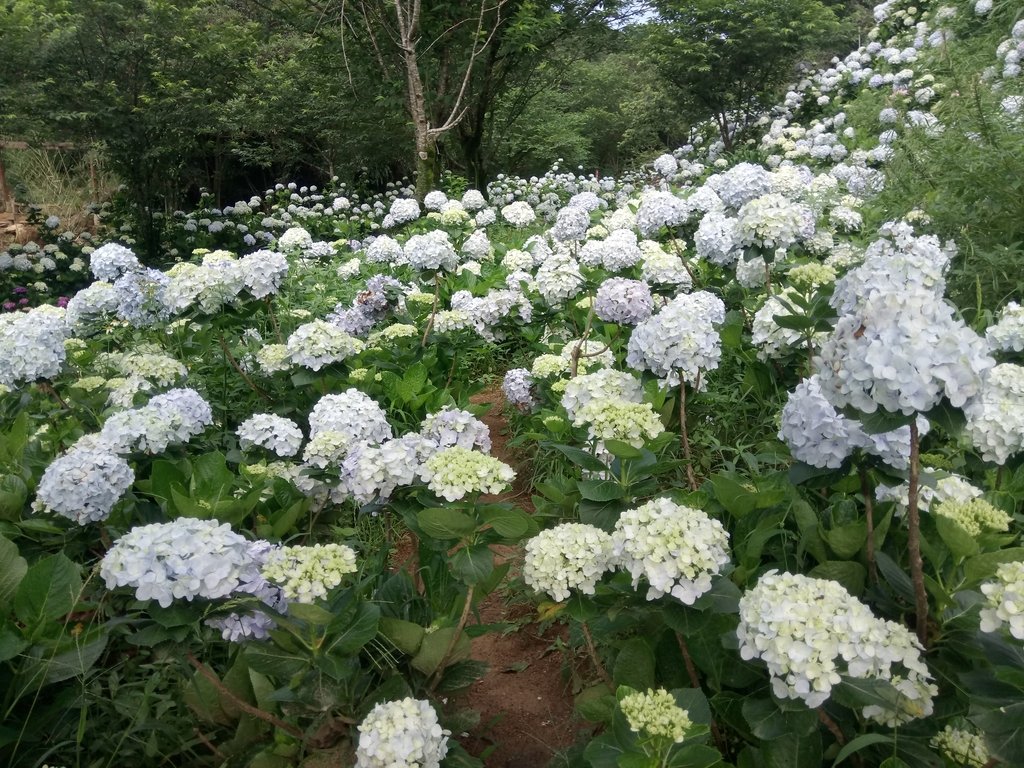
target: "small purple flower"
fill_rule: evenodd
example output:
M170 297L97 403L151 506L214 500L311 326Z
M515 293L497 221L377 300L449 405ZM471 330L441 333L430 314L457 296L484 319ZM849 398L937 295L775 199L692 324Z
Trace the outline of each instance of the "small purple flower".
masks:
M23 298L19 300L18 304L21 306L25 306L29 304L29 299L27 298Z
M27 287L21 286L15 286L12 292L16 295L20 295L28 293Z
M13 311L17 306L16 302L10 301L5 301L2 306L5 311Z
M70 299L66 296L60 296L57 301L57 306L61 308L66 308L68 304Z

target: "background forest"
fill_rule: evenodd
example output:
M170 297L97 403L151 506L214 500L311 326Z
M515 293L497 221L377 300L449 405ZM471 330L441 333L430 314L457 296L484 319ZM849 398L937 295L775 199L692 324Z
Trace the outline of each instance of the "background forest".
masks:
M137 205L169 212L196 202L200 188L210 189L218 205L257 191L280 179L319 184L333 176L372 190L419 170L425 192L441 170L456 174L480 190L498 173L540 175L557 163L609 176L684 143L690 125L735 108L750 114L772 102L797 61L815 62L853 45L870 12L856 0L838 3L825 0L656 2L503 0L433 2L270 0L10 0L0 6L0 139L41 143L67 142L122 182ZM33 202L33 165L9 151L10 179L21 199ZM422 153L416 137L430 130L427 166L416 169ZM419 81L420 118L409 76L414 70ZM415 29L399 29L415 10Z

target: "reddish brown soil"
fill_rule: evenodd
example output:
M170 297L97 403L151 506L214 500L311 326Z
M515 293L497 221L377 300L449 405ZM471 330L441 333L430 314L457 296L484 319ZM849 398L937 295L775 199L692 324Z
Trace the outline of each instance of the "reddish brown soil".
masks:
M500 589L484 600L479 610L482 623L511 622L521 626L507 634L491 633L473 640L473 658L489 662L490 670L464 696L464 704L480 713L480 724L464 742L471 754L482 755L487 768L542 768L555 754L575 741L578 723L574 716L570 686L563 676L562 654L558 649L564 646L564 632L556 627L543 632L532 621L533 608L527 604L507 604L505 591ZM473 396L472 403L491 403L491 409L480 418L490 427L493 455L514 466L521 464L508 446L507 424L503 415L504 397L498 385ZM529 499L527 472L519 471L520 481L513 490L497 498L515 503L528 512L534 511ZM508 547L498 553L500 559L512 562L511 575L520 573L522 549Z

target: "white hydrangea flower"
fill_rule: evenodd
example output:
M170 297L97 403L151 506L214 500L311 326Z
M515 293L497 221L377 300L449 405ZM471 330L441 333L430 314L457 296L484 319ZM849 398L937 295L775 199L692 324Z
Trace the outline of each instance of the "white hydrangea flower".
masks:
M400 243L396 240L387 235L380 235L365 249L365 262L372 264L378 263L389 264L397 264L402 263L406 260Z
M614 568L612 537L594 526L578 523L565 523L541 532L526 543L523 576L528 586L538 592L544 592L554 601L561 602L569 598L571 590L578 589L583 593L593 595L597 584L606 572Z
M946 396L954 407L960 407L980 391L982 374L996 363L987 354L987 344L954 315L954 308L928 291L909 289L903 292L885 292L859 304L854 312L840 317L833 333L820 348L819 371L823 393L839 408L851 406L864 413L873 413L878 407L907 414L928 411Z
M994 581L987 582L981 585L981 590L986 598L986 605L982 608L980 616L980 629L984 632L997 632L1005 626L1013 637L1018 640L1024 640L1024 562L1010 562L998 565Z
M627 694L619 702L619 706L628 723L631 730L648 738L663 739L675 743L682 743L693 726L687 710L681 709L672 694L662 689Z
M569 361L565 356L550 354L544 354L535 358L531 366L531 375L537 379L546 379L551 377L558 376L569 371Z
M502 390L507 402L521 411L529 411L537 404L533 394L533 380L529 370L522 368L515 368L507 371L503 379Z
M128 248L117 243L110 242L96 248L90 255L90 269L97 280L113 283L126 272L140 269L141 265L134 253Z
M964 768L982 768L989 764L990 756L983 737L977 733L947 724L944 728L930 740L930 745L939 750L944 756L955 764ZM976 11L980 15L991 10L991 0L979 0L976 6ZM988 3L988 9L979 12L977 8L984 3Z
M37 488L36 510L59 514L81 525L106 519L116 504L134 483L135 474L127 462L98 441L81 440L76 445L51 463L44 472Z
M605 368L590 374L576 376L567 382L560 403L566 411L570 420L574 420L579 410L593 401L612 399L634 403L641 403L643 399L643 389L639 380L631 374L609 368Z
M1002 465L1013 455L1024 449L1024 367L1015 364L1003 363L984 373L980 390L964 404L963 411L966 418L965 430L972 442L980 451L983 459Z
M525 201L517 201L505 206L501 210L502 218L514 227L523 228L533 223L536 219L536 214L532 207Z
M435 442L441 449L456 446L469 450L477 449L487 453L492 448L489 427L468 411L446 406L441 411L427 415L421 424L420 434L423 438Z
M837 412L824 396L817 375L801 382L789 396L781 414L781 424L778 436L789 448L795 459L816 467L838 468L853 451L855 446L850 434L853 423Z
M346 545L332 543L309 546L286 546L277 548L269 552L262 567L262 575L269 581L280 586L284 595L288 600L308 604L327 596L329 591L340 584L345 575L357 572L356 552Z
M312 238L309 232L301 227L291 227L284 232L278 239L277 243L278 247L285 251L299 251L309 249L313 244Z
M720 199L726 206L737 210L750 201L774 191L776 181L771 172L759 165L744 162L739 163L723 173L709 177L706 184Z
M678 162L674 156L670 154L662 154L652 162L652 167L659 175L667 178L672 176L678 172L679 168Z
M399 225L413 221L419 218L421 214L420 204L414 199L410 198L396 198L392 203L390 207L388 216L393 225Z
M498 494L507 488L516 475L510 466L491 456L461 447L454 446L437 452L427 460L418 471L419 477L426 483L432 492L448 501L456 501L470 494Z
M411 485L415 480L422 462L438 449L435 443L412 433L397 439L386 441L378 446L366 443L356 444L341 463L340 483L335 492L336 500L343 498L352 498L360 504L368 504L376 498L388 499L397 488Z
M653 310L653 299L649 286L644 282L615 276L604 281L599 287L594 300L594 310L597 317L606 322L613 322L633 325L648 318Z
M658 498L622 514L616 523L613 535L613 550L619 568L630 572L635 588L643 578L649 585L647 600L653 600L669 594L689 606L712 587L712 580L730 560L729 535L720 522L702 511L677 504L668 499Z
M921 511L929 512L932 504L938 505L948 501L967 502L982 496L984 492L959 475L951 474L942 476L926 469L920 473L918 506ZM875 488L876 499L883 502L890 501L896 503L897 517L905 514L909 504L909 483L904 483L897 486L889 486L881 484Z
M459 257L449 239L448 233L442 230L435 230L425 234L411 236L406 242L403 248L405 260L414 268L420 270L438 270L453 271L458 265Z
M755 312L751 326L752 342L758 349L757 356L764 361L780 358L805 344L803 333L797 330L780 326L774 317L803 317L802 311L794 299L800 295L796 289L787 287L778 293L767 297L762 307ZM819 339L825 334L815 334L815 340Z
M671 229L684 224L694 210L687 199L681 198L667 192L650 189L643 193L636 215L636 227L644 237L650 237L655 235L664 227Z
M591 399L578 409L573 420L574 426L587 426L590 438L600 441L615 440L628 443L636 448L641 448L647 441L656 437L665 430L662 422L649 403L637 403L615 398Z
M871 705L863 710L864 717L892 726L931 714L937 689L921 656L921 647L916 637L901 624L876 618L867 607L836 582L772 570L766 573L740 600L740 622L737 628L741 657L746 660L757 658L765 662L771 675L773 692L778 698L803 700L808 707L815 708L826 702L843 674L855 678L888 680L899 692L898 711Z
M882 229L883 237L874 241L865 251L862 264L851 270L838 281L830 303L841 315L857 311L858 306L869 303L884 293L915 292L941 298L945 290L945 274L957 250L951 242L944 245L934 236L915 237L910 224L889 222Z
M115 452L122 454L138 451L156 455L164 452L170 444L185 443L202 432L213 423L212 408L194 389L178 388L154 397L146 405L114 414L106 420L98 436Z
M1011 300L1000 312L997 322L986 329L986 338L992 351L1012 351L1019 352L1024 351L1024 307ZM71 304L67 306L70 313Z
M127 586L134 588L137 600L155 600L165 609L178 599L191 601L197 598L217 599L228 597L244 583L252 581L253 560L247 540L231 530L230 526L214 520L180 518L170 522L136 527L117 540L103 558L99 572L109 589Z
M321 431L332 431L344 433L350 437L352 442L378 444L392 437L392 430L385 413L378 403L364 393L353 387L343 392L323 396L314 407L309 417L310 433L311 438Z
M364 347L364 343L332 324L322 320L315 320L298 327L288 338L286 345L291 361L315 371L321 370L324 366L341 361L361 351Z
M463 195L461 199L461 203L466 210L473 211L478 211L486 206L486 200L480 191L473 189L468 189Z
M615 355L606 343L592 339L571 339L564 344L559 354L567 365L566 370L568 370L572 359L579 348L578 372L584 372L589 369L615 366Z
M426 210L431 211L440 211L448 200L447 196L443 191L435 190L428 193L423 200L423 205Z
M719 266L727 266L735 262L740 252L740 242L739 223L737 219L717 210L711 210L703 216L694 235L694 247L699 257Z
M25 313L0 313L0 360L4 361L0 368L0 385L11 387L41 379L51 379L59 375L66 358L65 340L67 333L67 327L62 316L38 308Z
M242 448L246 449L254 445L267 449L282 457L289 457L297 454L303 438L302 432L294 421L274 414L255 414L240 425L236 431Z
M239 264L245 286L254 298L261 299L276 294L279 290L289 268L286 257L280 253L268 250L260 250L240 258Z
M66 307L65 322L73 335L82 337L99 330L98 325L104 319L113 315L117 308L117 298L113 291L113 285L107 282L97 281L77 292L69 301Z
M286 371L292 366L292 362L290 353L286 344L270 344L262 346L255 354L256 361L263 373L269 375L278 372Z
M676 286L679 291L686 292L692 288L692 278L680 256L669 253L659 247L644 251L641 266L641 276L644 281L650 284Z
M968 500L948 500L931 506L932 513L952 520L971 536L976 537L985 532L1004 532L1008 530L1012 519L1006 512L997 508L980 497Z
M811 237L815 230L815 216L809 206L795 202L778 193L770 193L750 201L743 205L738 212L736 230L740 246L754 246L773 250L781 248L786 249Z
M678 385L681 380L694 385L701 372L717 368L721 356L720 337L714 326L724 322L725 308L722 300L705 290L696 293L677 297L656 314L636 326L627 345L627 364L637 370L649 370L672 386Z
M410 698L377 704L358 727L360 735L356 753L356 768L439 768L440 762L448 752L447 742L451 732L440 726L436 713L428 701Z
M585 281L576 261L569 253L557 253L546 258L537 271L535 277L537 290L548 305L552 307L561 306L564 301L577 295L583 286Z

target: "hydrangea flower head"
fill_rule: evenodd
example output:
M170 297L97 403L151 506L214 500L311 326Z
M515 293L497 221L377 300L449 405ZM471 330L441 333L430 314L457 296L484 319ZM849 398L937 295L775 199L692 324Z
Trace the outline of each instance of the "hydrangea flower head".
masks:
M721 356L720 337L715 327L724 321L725 313L724 303L716 296L705 291L676 297L660 311L636 326L627 345L627 364L637 370L648 370L674 387L681 381L694 384L701 371L716 369Z
M302 433L297 424L291 420L272 414L255 414L240 425L237 430L241 448L246 449L254 445L265 448L282 457L292 456L297 453L303 438Z
M451 732L440 727L436 713L428 701L410 698L377 704L358 727L360 736L356 752L356 768L439 768L440 762L448 752L447 742Z
M740 622L737 630L741 657L746 660L757 658L765 662L771 675L773 693L780 698L801 699L811 708L824 704L844 674L854 678L879 679L891 682L899 694L898 709L886 709L873 704L863 710L864 716L890 726L931 714L937 689L930 681L930 672L921 657L921 644L903 625L876 618L867 607L836 582L801 575L769 571L740 599Z
M43 511L52 512L68 518L81 525L106 519L115 505L134 483L135 473L126 461L111 451L99 441L82 440L47 467L38 485L36 508Z
M340 584L346 575L357 571L355 552L349 546L333 543L308 546L287 546L276 548L268 553L262 567L262 575L269 581L280 586L286 599L300 603L312 603L317 599L326 597L329 591Z
M981 592L986 596L986 603L980 614L980 627L983 632L997 632L1004 626L1016 640L1024 640L1024 562L1010 562L998 565L994 581L990 581L981 585Z
M668 499L658 498L623 513L616 523L613 535L613 551L619 567L629 572L635 588L643 578L648 584L647 600L653 600L669 594L689 606L712 587L712 578L730 561L729 536L719 521L711 518L703 511L677 504Z
M653 298L649 287L645 282L617 277L605 280L598 289L594 302L595 315L603 321L633 325L648 318L653 310Z
M568 599L572 590L577 589L586 594L594 595L596 584L606 572L614 568L613 543L610 535L594 526L578 523L566 523L541 532L526 543L523 576L528 586L536 591L545 593L558 603Z
M214 520L180 518L170 522L136 527L116 541L101 561L100 574L109 589L127 586L134 588L138 600L156 600L161 607L167 608L177 599L192 601L196 598L217 599L229 596L244 583L252 581L254 564L249 543L227 525Z
M687 732L694 728L688 712L680 707L670 693L662 689L627 694L618 703L628 723L631 730L649 738L662 739L675 743L681 743L685 740Z
M461 447L455 446L437 452L425 462L419 470L419 475L433 493L451 502L477 493L498 494L505 490L515 477L515 472L510 466L491 456Z

